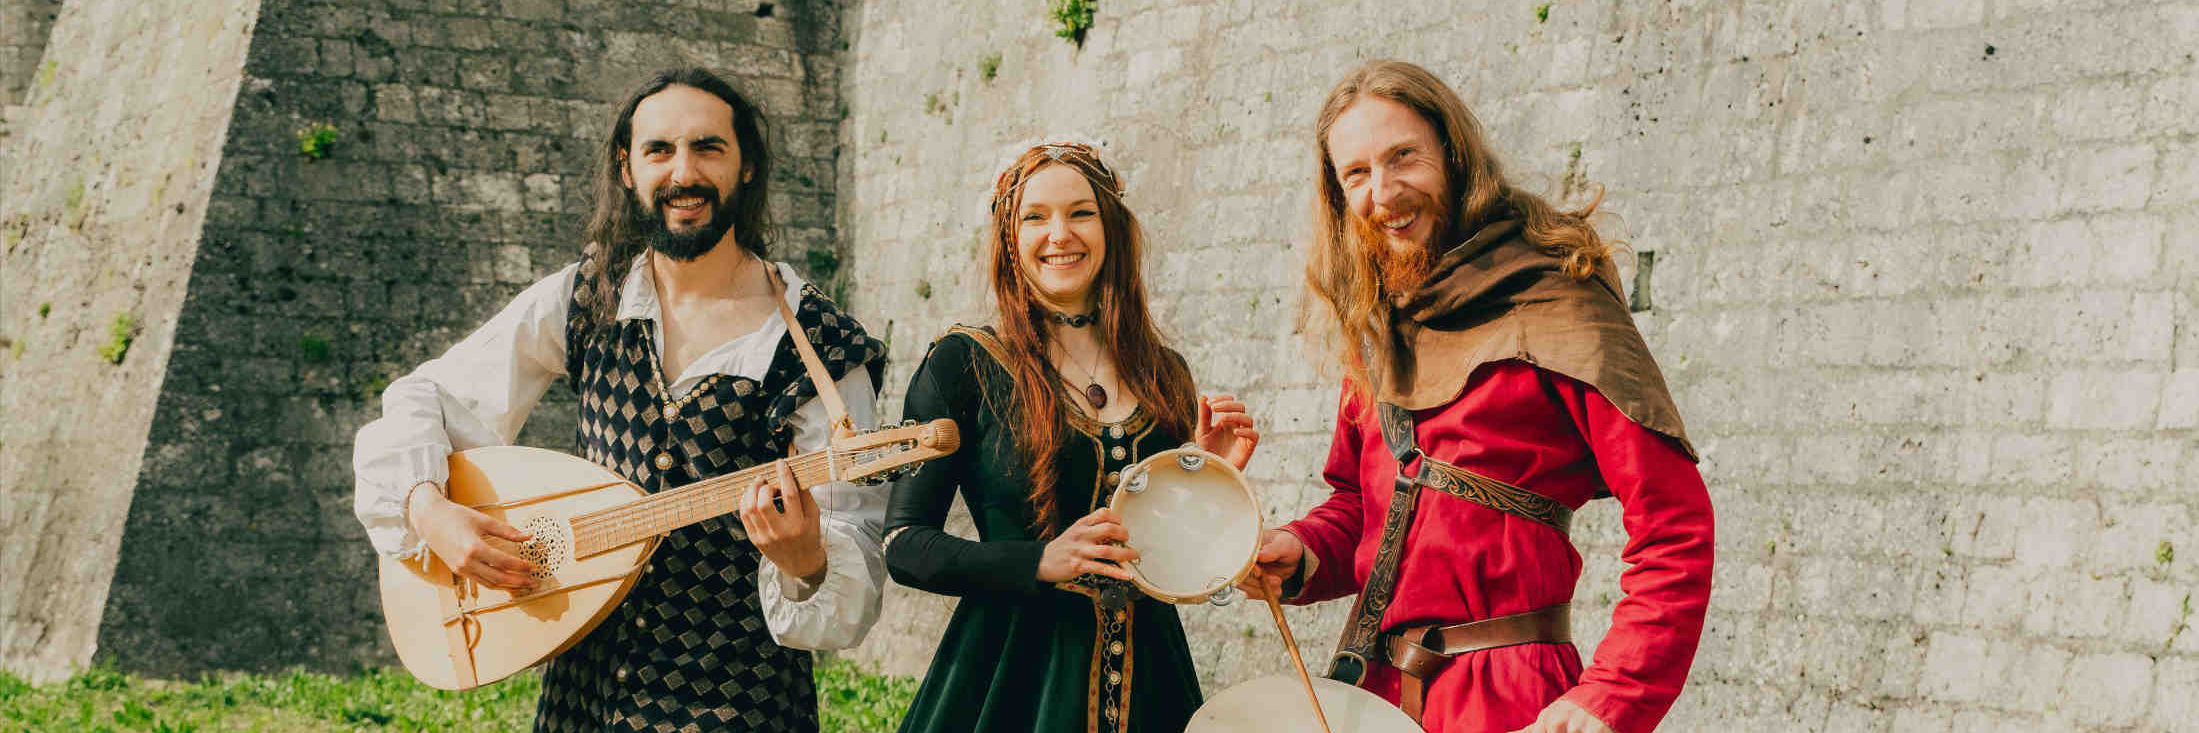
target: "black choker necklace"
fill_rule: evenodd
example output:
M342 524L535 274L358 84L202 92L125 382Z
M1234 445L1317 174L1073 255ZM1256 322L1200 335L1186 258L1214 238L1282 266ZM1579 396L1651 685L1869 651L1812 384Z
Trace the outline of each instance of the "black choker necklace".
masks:
M1074 328L1080 328L1091 324L1094 319L1090 314L1066 314L1052 311L1048 311L1048 317L1055 322Z

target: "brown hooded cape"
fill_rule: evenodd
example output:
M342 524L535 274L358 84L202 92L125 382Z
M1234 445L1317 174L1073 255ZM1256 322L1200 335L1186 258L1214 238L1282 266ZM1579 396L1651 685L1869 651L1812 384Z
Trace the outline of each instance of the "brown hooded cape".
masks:
M1390 298L1390 342L1376 358L1380 400L1411 409L1427 409L1447 404L1461 395L1471 375L1483 364L1515 358L1591 385L1633 422L1674 439L1691 460L1699 461L1663 377L1631 318L1610 259L1601 260L1591 278L1578 280L1564 273L1561 260L1520 237L1520 221L1493 222L1439 258L1422 286Z

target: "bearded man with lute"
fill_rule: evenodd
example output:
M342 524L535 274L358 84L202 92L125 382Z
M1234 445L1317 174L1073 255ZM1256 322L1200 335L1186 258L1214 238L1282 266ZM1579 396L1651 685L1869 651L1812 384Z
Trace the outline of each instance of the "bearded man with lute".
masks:
M518 600L537 597L543 569L514 548L569 552L567 545L527 546L534 534L448 498L453 451L510 444L541 395L561 376L578 394L578 454L651 497L822 448L870 422L885 347L789 267L764 260L772 235L765 206L772 164L763 115L752 102L709 71L690 69L659 73L623 101L597 158L595 208L578 261L530 287L470 336L386 389L382 416L360 430L356 449L357 513L385 564L398 558L449 569L459 586L485 588ZM535 731L685 730L816 731L817 707L808 649L844 648L858 643L878 616L884 571L879 541L887 489L819 479L800 490L785 461L729 493L736 517L687 518L637 557L623 600L547 665ZM452 648L466 688L468 655L489 644L462 613L453 614ZM575 519L573 543L591 540Z

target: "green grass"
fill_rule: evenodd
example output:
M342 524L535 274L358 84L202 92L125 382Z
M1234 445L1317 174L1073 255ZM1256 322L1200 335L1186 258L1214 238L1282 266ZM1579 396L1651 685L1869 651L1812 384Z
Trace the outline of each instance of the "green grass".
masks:
M897 728L918 686L917 679L867 674L851 662L839 660L820 660L816 667L821 729L826 733L889 733Z
M271 674L228 674L192 682L151 680L97 666L63 682L34 686L11 674L0 671L0 733L70 731L93 733L205 733L259 731L523 731L530 728L540 684L539 675L531 671L479 690L457 693L428 689L400 669L372 668L345 675L298 672ZM816 665L823 730L829 733L877 733L894 730L915 689L916 680L866 674L850 662L831 660Z

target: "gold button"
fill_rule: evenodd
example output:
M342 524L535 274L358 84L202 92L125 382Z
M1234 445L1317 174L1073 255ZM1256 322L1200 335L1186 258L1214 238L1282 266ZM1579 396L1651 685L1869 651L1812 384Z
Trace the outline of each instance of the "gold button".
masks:
M647 628L647 623L645 618L644 618L637 617L634 622L637 628Z
M674 458L667 453L661 452L654 458L654 464L658 470L670 470L674 464Z
M1116 484L1119 482L1120 473L1116 471L1110 471L1106 476L1106 482L1111 485Z
M1109 434L1114 438L1119 438L1123 437L1123 430L1121 426L1118 425L1109 427Z
M1126 456L1126 452L1123 446L1116 446L1111 449L1110 454L1111 457L1116 460L1123 460Z
M622 667L616 673L616 678L620 681L625 681L629 674L628 670Z

